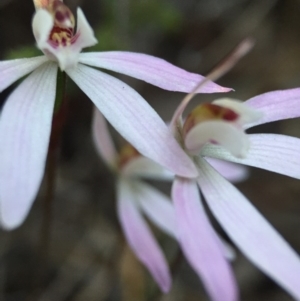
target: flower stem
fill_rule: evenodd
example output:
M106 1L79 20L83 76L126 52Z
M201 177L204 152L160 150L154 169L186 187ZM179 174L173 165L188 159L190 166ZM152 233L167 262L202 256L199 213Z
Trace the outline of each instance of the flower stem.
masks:
M66 117L67 113L66 88L66 75L64 72L58 71L57 82L57 88L51 134L50 139L45 175L46 185L46 193L43 204L42 222L40 236L40 248L41 258L47 259L50 245L52 223L53 217L52 210L55 192L56 180L56 176L58 155L61 139L62 132Z

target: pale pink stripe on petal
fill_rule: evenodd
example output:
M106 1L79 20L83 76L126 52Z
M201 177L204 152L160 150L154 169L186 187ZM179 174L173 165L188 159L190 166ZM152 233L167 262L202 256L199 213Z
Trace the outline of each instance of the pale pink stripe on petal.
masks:
M246 156L242 159L236 158L223 148L215 145L206 145L201 152L202 155L230 161L264 169L291 177L300 179L300 139L288 136L276 134L252 134L248 135L250 142L250 147Z
M300 88L294 88L296 89L291 89L275 91L270 92L259 95L252 98L246 101L245 104L252 108L260 111L263 113L263 117L258 121L247 125L246 128L249 128L257 125L266 123L278 120L300 117Z
M45 56L38 56L40 57L28 58L16 59L14 60L0 61L0 92L1 92L6 88L16 81L34 70L44 63L48 60Z
M78 68L67 70L68 74L82 90L86 93L112 125L119 131L122 136L142 154L157 162L171 171L177 174L189 177L197 176L197 171L193 163L176 141L163 121L158 115L140 95L126 84L111 76L89 67L79 64Z
M171 236L175 238L177 237L177 231L175 217L175 210L170 198L156 189L140 181L136 181L136 192L137 198L142 210L151 221L164 231Z
M176 178L173 185L172 192L172 197L174 202L177 221L179 240L183 251L189 262L201 279L208 294L213 301L232 301L237 300L237 292L236 283L230 266L224 256L224 251L212 228L202 205L196 181L185 179Z
M117 152L111 136L105 119L101 112L95 107L94 110L92 128L93 137L96 148L99 154L105 162L109 165L114 165L116 161L117 157Z
M0 211L1 215L0 222L2 226L8 229L14 228L21 224L25 218L35 198L42 180L46 161L47 154L52 121L53 108L55 99L56 85L57 65L49 62L40 67L21 83L6 101L1 114L0 123L0 139L1 143L0 152Z
M125 74L152 84L166 90L190 93L204 78L203 76L185 71L185 70L175 66L162 59L152 56L146 54L120 51L110 51L108 52L82 53L79 58L79 62L92 66L106 69ZM209 93L228 92L232 90L232 89L222 87L212 82L209 82L197 91L200 93Z
M118 195L117 209L120 222L128 242L138 258L143 262L150 272L163 292L168 292L171 286L171 278L166 260L159 246L137 207L135 193L130 183L125 180L120 179L118 183L118 187L117 191Z
M300 300L300 288L299 284L300 274L300 258L296 253L279 234L268 222L237 189L220 175L204 160L199 158L198 163L201 170L199 178L199 184L206 199L209 207L216 218L232 240L250 260L275 281L280 285L297 300Z
M213 158L205 158L209 163L212 166L224 177L228 180L234 183L240 182L243 181L248 178L249 174L249 170L247 167L237 164Z

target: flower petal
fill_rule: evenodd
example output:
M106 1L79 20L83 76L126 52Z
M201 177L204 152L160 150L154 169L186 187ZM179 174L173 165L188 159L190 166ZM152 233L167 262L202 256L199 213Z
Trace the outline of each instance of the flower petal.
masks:
M122 174L129 176L137 177L141 177L146 179L163 180L171 181L174 177L174 174L170 172L152 160L143 156L139 156L129 161L122 169Z
M225 149L215 145L208 145L203 148L201 152L202 155L230 161L264 169L291 177L300 179L300 139L283 135L273 134L253 134L249 135L250 147L245 157L241 159L233 156Z
M168 292L171 285L171 278L167 263L161 250L149 228L138 210L136 202L136 197L133 188L130 184L130 182L120 179L118 186L118 216L124 232L129 244L139 259L143 262L150 272L163 292Z
M168 234L173 237L177 238L176 228L175 213L173 205L170 198L165 195L156 189L140 181L135 181L136 185L135 186L136 196L141 207L143 211L151 221Z
M95 104L96 106L123 137L143 155L150 158L175 173L189 177L193 177L197 175L197 171L192 161L185 153L178 144L165 124L158 115L138 93L124 83L111 76L94 69L80 64L76 69L67 70L67 73Z
M227 122L216 120L211 120L200 123L194 126L187 134L185 138L185 145L188 150L195 154L199 153L202 147L208 142L217 143L221 145L229 151L235 156L240 157L244 157L246 154L249 147L248 135L242 130L231 124Z
M236 259L236 253L233 247L228 243L216 232L215 231L216 237L216 238L219 242L220 248L222 249L223 255L226 259L232 261Z
M198 162L201 172L199 178L199 184L206 199L209 207L216 218L222 226L228 235L248 258L250 260L275 281L290 293L295 299L300 300L300 288L299 284L300 274L300 258L295 252L267 221L237 189L209 166L209 164L199 157Z
M49 36L54 25L54 21L52 15L45 9L38 9L34 15L33 17L32 24L33 33L37 43L38 48L42 50L46 47L47 47L48 43Z
M270 92L259 95L250 99L245 102L245 104L252 108L256 109L263 113L263 117L257 121L247 125L247 129L248 128L261 124L284 119L300 117L300 88L295 88L297 89L293 89L274 91Z
M0 64L0 92L1 92L9 86L16 81L34 70L44 63L48 60L45 56L39 56L41 57L27 58L17 59L13 60L1 61Z
M184 92L191 92L204 77L200 75L188 72L171 64L164 60L156 57L140 53L127 52L121 51L111 51L107 52L94 52L80 54L79 62L92 66L106 69L125 74L144 81L166 90ZM199 89L201 93L209 93L228 92L232 90L232 89L222 87L212 82L208 82L206 85Z
M236 284L232 272L232 270L225 258L220 243L216 238L216 234L212 228L202 205L196 182L192 180L175 178L172 190L172 197L174 202L177 221L178 233L180 242L182 249L190 263L204 283L205 288L212 301L230 301L237 300Z
M95 37L93 29L92 29L87 20L81 8L77 8L77 28L76 37L78 34L78 38L72 46L73 50L75 50L79 52L84 48L85 48L93 46L98 43L97 39Z
M94 110L92 129L93 137L95 144L97 150L100 156L108 165L114 166L117 156L117 152L108 129L106 121L104 117L99 110L95 107Z
M237 164L217 159L213 158L205 158L209 163L212 166L224 177L231 182L235 183L243 181L248 178L249 174L249 169L244 166ZM211 144L207 146L209 148ZM222 149L224 148L220 147L218 148ZM206 151L206 146L204 148Z
M0 222L5 228L10 229L14 228L21 224L25 218L38 191L43 176L47 154L52 121L53 108L55 99L56 85L57 65L49 62L43 65L26 78L7 100L2 111L0 121L0 139L1 143L0 152Z

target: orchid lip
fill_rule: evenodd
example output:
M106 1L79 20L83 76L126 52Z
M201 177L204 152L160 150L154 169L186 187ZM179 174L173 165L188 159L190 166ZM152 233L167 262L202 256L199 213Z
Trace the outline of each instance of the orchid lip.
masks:
M56 61L59 65L61 70L64 71L68 69L76 67L79 59L79 55L83 48L89 47L97 44L97 40L92 29L80 8L77 9L77 32L74 34L75 23L73 15L69 9L62 3L59 0L60 5L51 10L51 8L41 8L37 10L33 18L32 25L34 35L37 42L37 47L51 60ZM55 9L63 12L59 15L55 14Z

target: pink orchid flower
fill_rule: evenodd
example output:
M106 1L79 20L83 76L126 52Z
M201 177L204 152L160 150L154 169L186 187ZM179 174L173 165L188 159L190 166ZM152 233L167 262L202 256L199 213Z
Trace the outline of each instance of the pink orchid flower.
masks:
M95 110L93 122L93 135L96 147L99 154L105 162L117 175L117 206L119 219L128 242L134 252L139 259L147 268L163 292L168 292L171 285L171 277L167 262L160 248L143 217L143 213L160 229L175 239L178 239L177 228L175 216L175 210L170 198L160 192L142 181L144 179L150 179L172 181L175 176L150 159L140 155L132 146L128 144L118 153L115 148L103 116L98 110ZM210 163L226 178L231 181L240 181L246 178L248 174L247 169L243 166L232 163L225 162L217 159L210 159ZM230 259L234 259L234 250L215 233L216 237L219 241L222 248L224 257Z
M203 76L187 72L170 64L163 60L144 54L117 51L96 53L81 53L82 49L96 44L97 40L81 9L77 9L77 31L75 32L75 19L68 7L58 0L34 0L36 11L32 23L33 32L39 49L43 52L44 56L26 59L19 59L0 62L0 92L25 75L30 74L15 90L8 98L1 113L0 128L0 186L0 224L9 230L20 225L26 217L39 188L43 176L47 154L56 90L56 80L58 67L68 75L93 102L115 128L141 153L182 176L195 176L197 172L190 160L180 148L159 116L140 95L127 85L119 80L89 66L102 68L121 73L134 77L167 90L186 92L190 92ZM211 82L201 92L206 93L230 91ZM180 166L175 163L179 157L183 163Z
M300 139L283 135L273 134L246 134L244 130L263 123L300 116L300 88L270 92L254 97L243 103L229 99L222 99L197 107L187 118L184 125L181 121L181 115L187 102L178 109L171 125L184 150L192 157L199 172L199 176L195 179L187 179L177 176L173 184L172 193L176 214L178 237L185 255L202 280L208 294L213 301L233 301L238 299L238 295L235 281L230 265L224 258L219 242L215 237L213 230L203 206L197 185L199 186L209 208L216 219L230 238L249 260L276 282L297 300L300 300L300 257L268 222L238 190L215 170L209 163L210 158L215 158L261 168L299 179L300 175Z

